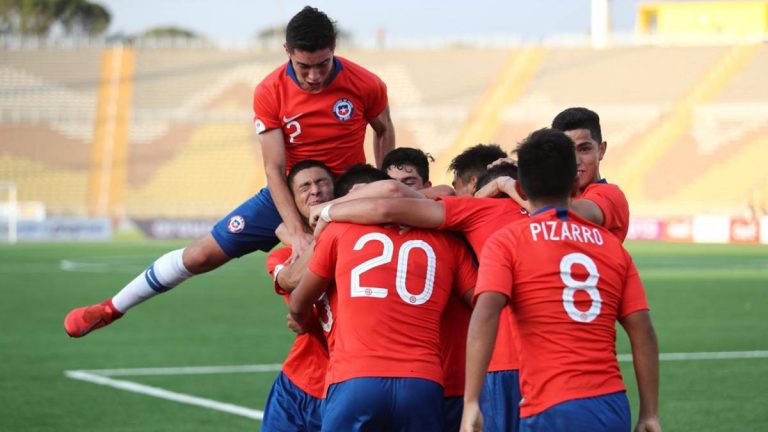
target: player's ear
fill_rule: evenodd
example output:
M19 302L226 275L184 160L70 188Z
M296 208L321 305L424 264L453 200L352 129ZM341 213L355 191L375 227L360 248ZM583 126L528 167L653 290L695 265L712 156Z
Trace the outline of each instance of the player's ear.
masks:
M602 160L606 152L607 148L607 143L606 141L602 141L598 146L599 158L599 160Z
M284 43L283 46L285 53L290 56L291 52L290 54L290 49L288 48L287 43Z
M423 187L426 188L431 188L432 186L432 185L431 181L428 181L424 183Z

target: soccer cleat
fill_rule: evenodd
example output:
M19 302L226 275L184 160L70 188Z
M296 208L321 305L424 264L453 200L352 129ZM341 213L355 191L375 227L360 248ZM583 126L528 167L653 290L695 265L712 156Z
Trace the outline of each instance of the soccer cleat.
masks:
M116 309L112 303L110 298L99 304L77 308L70 311L66 316L64 322L65 331L71 337L78 338L86 335L92 331L105 326L120 318L124 315Z

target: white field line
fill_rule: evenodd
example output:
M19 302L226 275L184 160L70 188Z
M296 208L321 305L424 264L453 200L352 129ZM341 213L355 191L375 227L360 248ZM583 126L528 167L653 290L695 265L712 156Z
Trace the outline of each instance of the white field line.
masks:
M258 420L262 420L264 415L263 411L248 408L236 405L198 397L141 384L129 381L117 380L103 376L81 371L65 371L65 376L74 379L115 388L141 394L192 405L236 415Z
M659 357L660 361L680 361L703 360L745 359L768 358L768 351L736 351L734 352L702 352L680 353L661 353ZM632 354L620 354L617 356L619 362L628 362L632 361Z
M258 364L254 365L213 366L191 367L144 368L120 369L79 370L71 372L82 372L94 374L102 376L135 376L180 375L214 374L231 373L240 373L271 372L281 370L282 364Z
M259 420L263 419L263 411L166 390L129 381L112 379L108 376L134 376L189 375L204 374L270 372L280 370L281 364L261 364L257 365L184 367L119 369L83 370L74 370L64 371L65 376L74 379L156 397ZM679 353L660 353L660 361L722 360L733 359L753 359L768 358L768 351L736 351L732 352L701 352ZM632 354L619 354L617 357L620 362L632 362Z

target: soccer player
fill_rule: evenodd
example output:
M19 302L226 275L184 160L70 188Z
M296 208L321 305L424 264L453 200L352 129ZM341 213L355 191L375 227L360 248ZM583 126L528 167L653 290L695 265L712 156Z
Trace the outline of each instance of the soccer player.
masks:
M323 331L331 322L326 315L322 329L320 322L308 328L307 332L297 335L267 398L262 425L262 432L286 431L320 431L322 422L321 405L325 389L325 376L328 364L328 348ZM322 163L312 160L306 160L295 164L287 176L287 182L291 189L296 206L302 216L306 218L309 212L309 206L329 201L333 196L333 179L330 170ZM308 249L298 260L291 262L291 246L286 246L271 251L266 260L267 271L273 277L275 291L288 301L290 292L295 288L306 269L307 259L311 254ZM325 304L320 303L318 309L325 312Z
M331 353L328 377L329 388L324 411L323 431L358 430L443 431L443 370L441 366L440 339L440 319L451 292L464 296L471 292L474 282L474 268L468 251L459 238L446 233L413 229L402 234L397 226L364 226L338 223L330 225L318 238L308 271L291 297L291 312L298 323L312 322L311 306L332 280L336 282L339 318L335 323L336 342Z
M293 258L297 258L312 240L311 232L297 210L285 179L286 171L301 160L312 159L325 163L335 175L354 164L365 162L363 143L367 124L374 130L374 152L377 166L381 165L382 157L394 147L394 131L389 112L386 86L378 77L360 66L334 54L337 32L334 24L325 13L308 6L293 17L287 24L285 50L289 61L271 73L256 87L253 100L254 122L261 147L268 186L219 221L210 233L184 248L163 255L114 296L100 304L73 309L65 319L65 330L71 337L81 337L118 319L132 307L156 295L167 291L193 276L213 270L233 259L258 250L269 251L278 241L274 232L282 219L292 246Z
M599 167L607 148L607 142L603 140L599 116L595 112L583 107L573 107L562 111L553 119L552 127L562 131L574 141L576 150L578 181L576 194L570 205L571 210L591 221L606 228L623 241L627 235L629 224L629 207L626 197L617 185L608 183L600 174ZM517 194L514 180L508 177L501 177L484 189L478 191L478 196L494 196L499 190L507 193L528 209L529 205Z
M599 116L595 112L583 107L567 108L553 119L552 128L563 131L574 142L577 156L578 196L572 202L572 209L589 220L606 228L622 241L626 238L629 226L629 209L626 197L617 185L608 183L600 174L599 167L607 148L607 142L603 140Z
M462 431L476 431L482 428L479 400L501 310L511 308L519 331L521 364L520 375L523 396L520 431L630 431L630 411L615 352L615 322L619 321L626 331L631 343L640 399L639 421L635 431L659 431L658 408L658 348L642 283L630 256L623 248L620 240L606 229L583 219L567 209L577 173L576 154L573 141L559 130L545 129L532 133L517 150L520 183L534 210L530 219L514 222L495 233L482 251L474 309L468 337L467 380Z
M384 158L381 169L387 173L391 178L416 190L430 188L432 185L429 179L429 162L435 160L430 156L419 149L407 147L400 147L389 152Z
M478 144L467 149L453 159L448 167L454 174L452 185L455 190L457 196L473 196L476 190L476 184L478 180L486 171L489 164L499 159L505 158L507 155L497 144Z
M422 228L452 230L463 234L477 256L486 242L496 230L517 219L527 219L527 212L513 199L476 198L469 196L443 197L436 201L425 199L399 198L361 199L329 205L326 216L336 221L366 224L397 223ZM486 424L489 431L517 431L520 395L518 376L519 362L512 319L507 309L503 314L499 331L504 336L497 339L484 390L483 410L488 420ZM446 408L449 430L457 430L463 390L460 383L464 381L463 368L448 367L446 382ZM468 309L463 312L459 305L454 305L452 319L445 322L449 330L460 342L465 340L469 316ZM453 366L463 364L465 347L454 346L447 352ZM315 232L322 230L326 222L321 220ZM484 160L482 167L488 165Z

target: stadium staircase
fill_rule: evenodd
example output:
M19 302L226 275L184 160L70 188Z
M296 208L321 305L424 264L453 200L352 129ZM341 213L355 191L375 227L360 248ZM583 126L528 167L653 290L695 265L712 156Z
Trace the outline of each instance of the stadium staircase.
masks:
M447 172L451 159L465 149L479 143L491 143L501 123L501 113L504 107L515 102L532 78L547 53L547 48L536 46L530 46L514 52L500 74L497 80L487 89L474 108L451 146L438 157L433 169L434 175L433 183L450 183L452 174Z
M657 124L637 142L633 144L633 149L624 160L624 167L619 171L615 181L622 186L626 194L636 200L644 201L643 190L644 181L653 167L683 136L691 127L693 110L698 105L712 101L738 72L743 69L758 51L759 45L738 45L731 48L695 82L686 95L676 102L670 112L663 116Z

